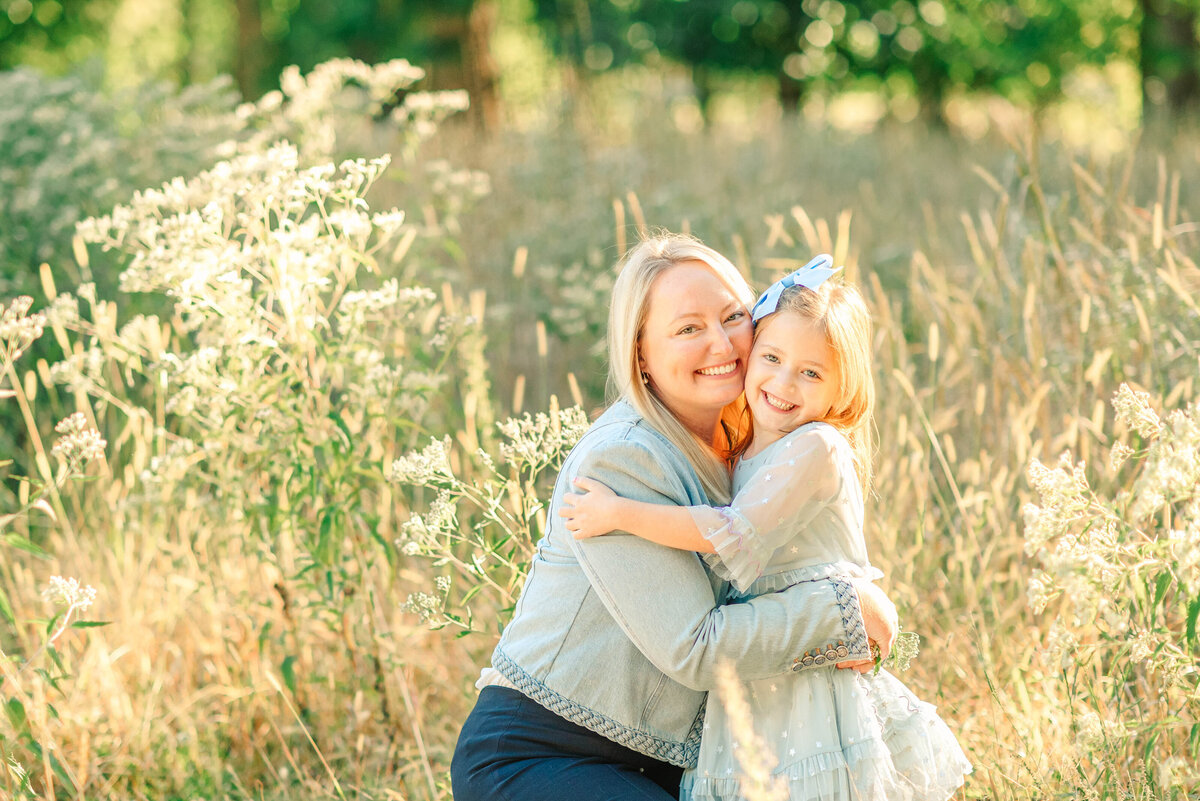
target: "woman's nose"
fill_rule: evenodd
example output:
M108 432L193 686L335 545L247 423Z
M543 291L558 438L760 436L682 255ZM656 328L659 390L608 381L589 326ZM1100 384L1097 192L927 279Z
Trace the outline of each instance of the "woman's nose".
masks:
M733 353L735 349L730 338L724 328L719 326L713 329L714 334L710 341L710 352L716 355L721 355Z

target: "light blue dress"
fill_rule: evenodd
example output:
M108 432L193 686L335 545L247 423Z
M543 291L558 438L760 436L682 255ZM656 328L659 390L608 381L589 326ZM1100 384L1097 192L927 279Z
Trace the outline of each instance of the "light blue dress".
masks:
M773 750L793 801L944 801L956 791L972 768L958 743L933 706L916 698L899 680L885 670L874 675L836 669L831 658L825 668L752 681L744 685L755 728ZM840 577L880 577L868 560L863 529L863 499L849 443L835 428L823 423L809 423L766 447L759 454L741 461L734 472L734 499L728 508L689 507L695 521L717 552L706 558L713 570L734 583L733 604L801 583ZM698 801L735 801L742 798L735 744L725 712L715 693L709 694L697 768L685 772L680 798Z

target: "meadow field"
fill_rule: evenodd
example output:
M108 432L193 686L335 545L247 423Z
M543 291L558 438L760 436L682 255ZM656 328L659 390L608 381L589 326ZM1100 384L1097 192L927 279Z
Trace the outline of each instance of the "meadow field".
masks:
M644 229L688 230L733 259L757 289L813 253L830 252L864 293L874 314L878 445L867 538L906 628L922 635L921 654L901 677L951 724L976 768L962 795L972 799L1185 799L1200 795L1200 402L1199 131L1134 132L1103 152L1068 146L1030 119L1010 116L976 139L915 122L847 132L815 119L766 114L684 131L652 97L632 106L581 105L541 125L482 138L453 119L462 97L414 92L382 118L379 98L414 79L403 67L339 65L285 83L284 93L239 107L221 92L134 99L151 129L104 128L69 158L21 142L79 128L83 87L21 88L34 98L3 135L6 187L32 221L11 246L0 288L0 444L0 797L18 799L450 799L448 766L457 733L545 521L544 500L564 454L605 402L603 336L614 263ZM111 159L129 160L129 186L104 176Z

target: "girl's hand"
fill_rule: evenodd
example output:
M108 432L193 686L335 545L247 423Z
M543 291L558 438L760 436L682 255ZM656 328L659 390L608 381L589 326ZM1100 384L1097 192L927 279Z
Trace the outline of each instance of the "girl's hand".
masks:
M577 539L581 539L604 535L618 528L616 517L617 506L621 499L608 487L597 481L579 476L574 481L575 486L581 490L583 494L567 493L558 514L565 519L567 530Z

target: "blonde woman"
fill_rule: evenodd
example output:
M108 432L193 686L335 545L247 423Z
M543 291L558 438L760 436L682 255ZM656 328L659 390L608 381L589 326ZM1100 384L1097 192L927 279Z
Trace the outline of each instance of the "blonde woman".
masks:
M666 234L644 241L628 255L614 288L609 323L610 383L617 399L593 425L565 461L552 497L547 534L540 542L514 614L480 680L481 694L460 735L451 770L455 801L537 801L541 799L660 801L677 798L682 769L695 765L699 750L705 692L715 685L716 664L728 660L746 681L798 673L831 663L870 664L870 639L887 652L897 631L894 606L870 581L830 577L737 604L720 605L729 587L694 554L625 534L576 540L557 514L576 477L593 478L627 499L679 506L726 504L731 499L726 455L735 444L725 415L741 395L752 338L749 287L730 261L690 237Z
M757 326L744 389L754 429L734 472L735 497L729 506L685 508L643 503L619 497L589 479L576 479L584 495L566 495L561 513L575 537L602 536L617 528L667 546L707 554L714 571L733 582L736 600L742 601L833 576L869 578L879 575L869 562L863 529L864 497L870 474L870 435L874 402L869 312L856 288L830 283L832 259L825 254L770 287L751 313ZM945 801L962 783L971 766L949 729L936 713L886 670L867 677L827 667L822 671L808 671L788 680L771 678L750 682L746 689L753 723L779 758L776 774L791 801ZM732 725L721 703L709 697L698 766L684 774L681 797L693 801L736 801L748 795L741 782Z

